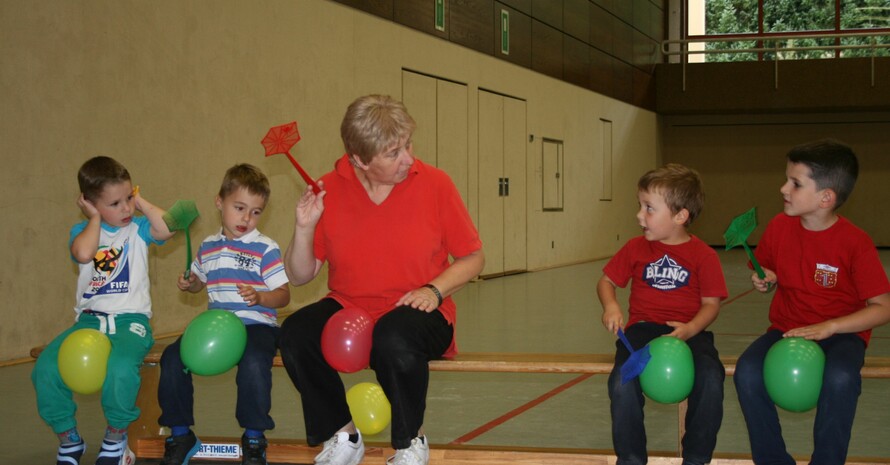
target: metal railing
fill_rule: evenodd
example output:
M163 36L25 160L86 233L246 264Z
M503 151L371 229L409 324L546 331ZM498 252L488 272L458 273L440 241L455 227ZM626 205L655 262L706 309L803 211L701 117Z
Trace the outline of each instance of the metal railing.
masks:
M721 37L715 36L690 39L675 39L662 41L661 51L666 56L680 56L682 67L682 75L683 91L686 91L686 66L690 55L730 54L753 53L758 54L758 61L763 61L763 55L773 53L774 69L774 86L778 90L778 66L782 56L788 53L818 51L834 52L831 57L826 56L822 58L836 59L841 58L837 52L845 50L871 50L870 59L871 87L875 86L875 65L876 51L880 49L890 49L890 43L877 43L878 37L885 37L890 39L890 32L864 32L855 33L765 34L766 35ZM832 39L835 43L845 38L855 38L858 37L868 38L870 43L862 44L807 45L803 46L786 45L795 41L817 39ZM706 49L706 43L745 43L754 42L757 46L742 48L724 48ZM690 50L689 44L705 44L705 48ZM766 45L772 42L772 46Z

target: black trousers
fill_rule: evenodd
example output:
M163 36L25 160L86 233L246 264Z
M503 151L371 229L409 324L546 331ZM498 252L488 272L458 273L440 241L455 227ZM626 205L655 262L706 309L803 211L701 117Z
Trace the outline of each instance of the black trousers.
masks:
M452 341L453 328L438 310L429 313L404 306L395 308L377 321L374 328L370 365L375 370L377 379L392 407L391 444L396 449L408 448L423 424L429 380L428 361L441 357ZM346 399L344 386L338 372L325 361L321 346L321 334L326 323L342 306L333 299L326 298L299 310L287 318L281 327L280 350L285 367L301 398L308 443L313 446L323 443L352 420Z

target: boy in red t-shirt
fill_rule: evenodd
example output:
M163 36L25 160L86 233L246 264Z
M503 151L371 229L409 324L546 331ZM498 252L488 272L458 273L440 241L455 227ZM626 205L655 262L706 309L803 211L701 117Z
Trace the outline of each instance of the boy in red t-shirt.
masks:
M753 286L760 292L776 291L770 306L769 317L771 325L766 333L753 342L738 360L734 380L748 429L754 463L796 463L786 450L775 405L767 393L763 378L764 359L770 347L784 337L800 337L816 341L825 352L826 362L814 428L814 450L810 462L816 464L841 464L845 461L861 384L860 373L872 328L890 322L890 286L873 242L866 233L835 212L852 192L858 173L857 159L851 148L835 140L822 140L796 146L787 154L786 181L780 189L784 202L784 211L769 222L756 250L756 256L766 275L764 279L752 274Z
M701 180L695 171L679 164L670 164L644 174L638 182L639 211L636 216L644 235L631 239L606 265L596 290L603 307L602 323L614 335L624 323L622 310L617 300L615 288L631 284L626 337L637 350L656 337L667 335L686 341L693 354L695 376L686 417L686 433L682 440L684 464L704 464L710 462L723 414L723 388L725 372L714 344L713 334L705 329L718 317L720 303L728 294L721 266L716 252L699 239L688 233L687 228L700 213L704 200ZM619 464L645 464L648 458L643 413L644 399L638 378L622 384L620 368L631 354L621 342L616 342L615 366L609 378L613 443Z

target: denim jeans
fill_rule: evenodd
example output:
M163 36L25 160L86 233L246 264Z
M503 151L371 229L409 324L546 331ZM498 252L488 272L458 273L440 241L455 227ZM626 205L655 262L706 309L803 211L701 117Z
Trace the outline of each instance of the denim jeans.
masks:
M682 440L682 455L684 464L704 464L710 462L723 416L723 400L725 371L713 342L713 333L704 331L686 341L692 352L695 373L693 388L688 397L688 408L685 420L686 432ZM620 368L630 355L620 340L616 343L615 365L609 377L608 385L611 402L612 436L618 465L635 464L645 464L648 460L647 445L643 409L645 401L638 377L622 386ZM660 324L641 322L629 326L625 333L634 348L638 350L655 338L671 332L673 328Z
M841 464L845 463L856 408L861 390L860 370L864 362L865 352L865 342L855 334L838 334L818 342L826 356L822 388L818 401L814 429L814 448L810 463L814 465ZM795 464L794 459L788 454L782 435L777 409L766 390L763 378L764 359L771 346L782 338L782 331L772 330L761 336L748 347L738 360L734 379L741 407L747 424L753 460L757 464Z
M239 363L236 377L237 391L237 399L235 416L241 427L263 431L274 429L275 424L271 416L272 363L277 350L277 341L279 328L262 324L247 324L247 341L244 353ZM186 371L180 356L181 337L165 349L161 358L161 371L158 389L158 400L162 413L158 421L160 425L171 427L176 426L191 426L195 424L194 415L194 390L191 373Z
M429 378L428 360L440 358L450 345L454 329L439 311L426 312L403 306L394 309L379 319L374 326L370 365L375 370L378 381L392 406L391 445L397 449L408 448L423 424ZM281 355L290 378L300 392L308 443L313 446L324 442L352 420L346 400L344 386L338 372L325 361L321 347L321 335L326 322L343 307L332 299L327 298L303 308L288 317L282 325L281 340Z

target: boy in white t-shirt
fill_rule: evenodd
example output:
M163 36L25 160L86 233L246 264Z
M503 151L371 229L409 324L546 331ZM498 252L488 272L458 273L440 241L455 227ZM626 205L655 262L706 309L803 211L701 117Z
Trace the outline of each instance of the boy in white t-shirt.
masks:
M95 465L114 465L133 464L135 459L127 446L127 428L140 414L136 399L141 380L139 371L144 357L154 343L149 322L151 315L150 284L148 274L148 248L150 244L161 244L173 235L163 220L164 211L144 199L132 185L129 173L123 165L110 157L98 156L85 162L77 173L81 194L76 203L88 219L73 226L70 233L70 254L79 267L75 324L55 338L43 351L35 364L32 374L40 416L60 438L57 465L78 465L86 446L76 427L76 406L71 391L63 381L59 371L58 356L61 344L70 333L83 328L96 329L106 334L112 345L102 390L102 404L108 427ZM133 216L138 211L145 216Z

